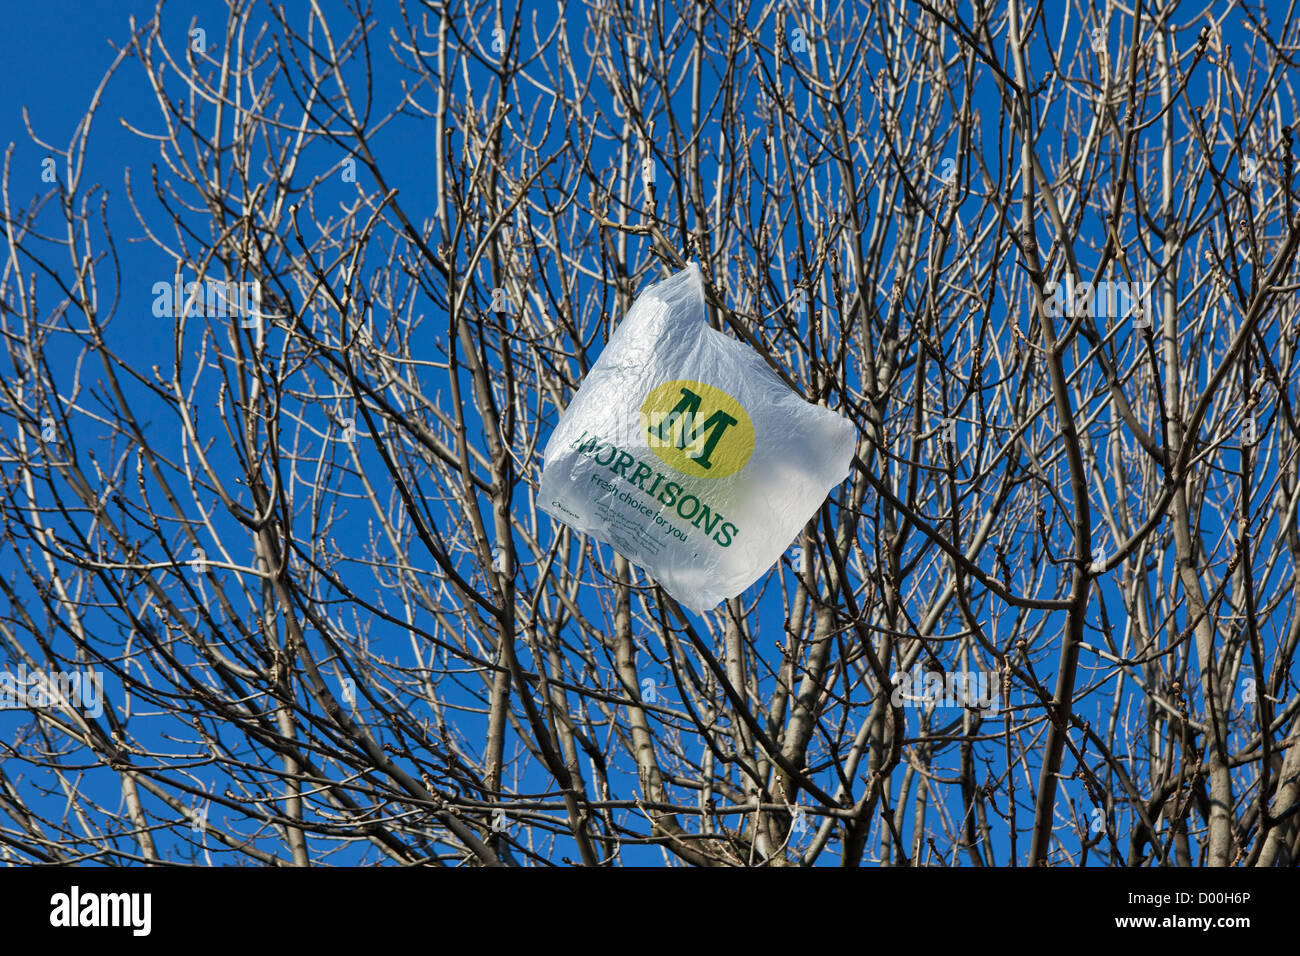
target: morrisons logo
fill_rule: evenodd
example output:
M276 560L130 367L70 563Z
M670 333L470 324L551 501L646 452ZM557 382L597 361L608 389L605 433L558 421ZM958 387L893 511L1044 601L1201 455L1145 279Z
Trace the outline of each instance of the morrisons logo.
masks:
M676 380L664 383L651 390L642 407L642 420L651 450L670 467L692 477L717 478L734 474L746 465L754 451L755 437L752 422L744 408L729 394L713 386L690 380Z
M700 529L720 547L729 547L740 532L738 526L725 518L716 505L689 491L686 483L672 480L672 474L665 475L613 444L584 430L570 445L575 450L647 496L649 500L628 497L632 494L630 488L616 498L660 525L670 513ZM593 474L592 479L607 492L615 492L614 484ZM684 528L677 528L671 532L685 542ZM656 500L662 507L654 508Z

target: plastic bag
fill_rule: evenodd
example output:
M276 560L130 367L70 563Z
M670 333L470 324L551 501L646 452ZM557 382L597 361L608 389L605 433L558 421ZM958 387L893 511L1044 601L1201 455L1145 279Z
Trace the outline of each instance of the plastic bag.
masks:
M578 531L602 540L653 576L675 600L699 614L742 592L772 566L848 471L858 437L852 423L827 409L808 403L787 387L752 348L708 326L700 267L693 262L684 270L648 288L638 297L566 409L546 447L538 503L542 510Z

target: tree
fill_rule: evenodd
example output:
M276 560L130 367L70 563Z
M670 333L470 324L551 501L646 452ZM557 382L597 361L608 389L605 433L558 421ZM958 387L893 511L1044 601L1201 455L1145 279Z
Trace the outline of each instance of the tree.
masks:
M0 772L0 856L11 861L477 864L1294 865L1300 858L1297 614L1296 246L1291 118L1294 27L1247 3L1219 20L1166 3L1102 9L933 2L773 7L597 3L552 11L410 2L388 21L357 3L338 16L231 0L223 20L135 22L66 148L38 142L58 174L37 186L6 157L0 318L9 368L0 384L4 477L0 636L10 666L59 691L17 713ZM851 419L861 436L853 467L772 574L710 615L691 616L614 550L539 515L535 496L546 437L638 290L691 260L702 264L713 326L752 345L804 396ZM127 165L120 198L88 179L104 96L127 73L153 92L120 120L151 155L144 178ZM81 691L92 672L104 681L99 709Z

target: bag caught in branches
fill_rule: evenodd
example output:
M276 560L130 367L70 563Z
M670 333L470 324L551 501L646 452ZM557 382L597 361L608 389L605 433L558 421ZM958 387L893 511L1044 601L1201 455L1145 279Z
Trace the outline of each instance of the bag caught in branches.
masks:
M699 614L744 591L771 567L816 511L831 489L846 478L857 441L851 422L825 408L808 403L786 386L753 349L708 326L700 266L692 262L686 269L649 287L637 298L563 414L544 452L539 507L560 521L611 546L656 579L672 598Z

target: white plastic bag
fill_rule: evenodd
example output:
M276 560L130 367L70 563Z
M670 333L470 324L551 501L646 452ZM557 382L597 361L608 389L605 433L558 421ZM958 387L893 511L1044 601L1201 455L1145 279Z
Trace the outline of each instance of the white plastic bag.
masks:
M788 388L753 349L707 326L701 270L696 263L647 289L635 301L559 421L545 451L538 506L567 525L607 543L653 576L672 597L699 614L742 592L774 564L834 487L846 478L857 440L853 424L827 409L809 404Z

